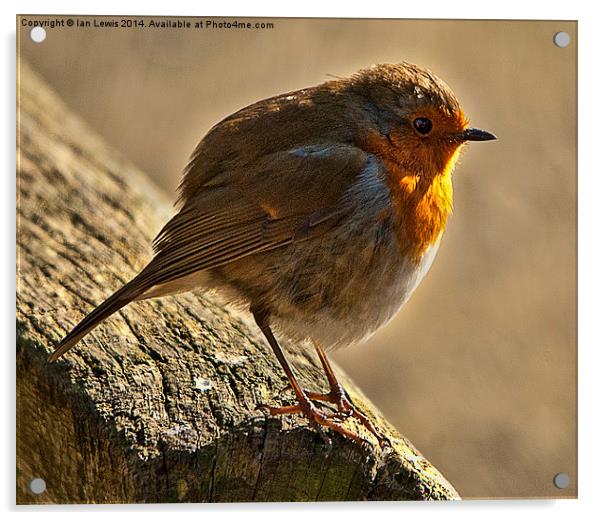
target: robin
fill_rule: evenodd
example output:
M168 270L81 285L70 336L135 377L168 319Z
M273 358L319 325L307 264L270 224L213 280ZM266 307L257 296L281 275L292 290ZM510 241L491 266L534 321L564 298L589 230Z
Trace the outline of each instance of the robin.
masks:
M178 212L161 230L153 243L154 257L140 273L91 312L61 341L49 359L55 361L98 325L131 301L166 296L202 287L219 290L233 301L246 304L287 376L298 402L287 407L265 407L272 415L303 414L316 428L327 427L359 443L367 441L344 427L344 420L354 417L383 444L388 441L350 401L330 365L325 351L364 340L387 323L409 298L431 266L452 209L452 171L466 142L496 140L494 134L470 127L451 89L431 72L414 64L380 64L348 76L260 101L237 111L213 127L195 148L179 186ZM331 390L325 394L308 393L300 386L273 331L295 340L312 340ZM319 406L319 402L330 402L336 411Z

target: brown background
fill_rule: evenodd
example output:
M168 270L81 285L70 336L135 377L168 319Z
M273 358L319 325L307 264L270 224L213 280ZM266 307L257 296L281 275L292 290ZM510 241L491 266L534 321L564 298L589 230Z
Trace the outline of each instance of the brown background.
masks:
M471 145L455 174L455 212L430 275L396 319L366 344L337 352L335 358L397 426L450 480L464 497L576 496L576 52L577 24L573 22L320 20L262 19L274 23L274 29L47 29L47 41L37 45L27 38L28 29L18 27L21 51L71 106L114 146L154 178L175 200L175 188L190 151L211 125L242 106L277 93L300 88L380 62L411 61L428 67L452 86L474 125L497 133L497 142ZM572 487L561 491L552 486L553 475L562 471L571 475ZM565 50L551 43L554 32L565 29L573 39Z

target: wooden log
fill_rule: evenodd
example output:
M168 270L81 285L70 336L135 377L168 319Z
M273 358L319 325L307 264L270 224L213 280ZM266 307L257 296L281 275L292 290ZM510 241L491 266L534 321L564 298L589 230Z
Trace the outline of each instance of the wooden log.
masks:
M350 397L393 441L393 449L381 450L368 432L353 424L348 425L374 443L372 448L359 446L329 431L334 443L330 453L320 436L300 417L268 418L256 408L259 403L284 404L292 400L282 370L246 311L226 307L217 296L199 292L129 305L94 331L84 342L54 365L45 360L55 344L87 312L135 274L150 257L150 241L170 215L172 206L145 176L98 138L22 60L18 74L17 291L17 500L19 504L50 503L193 502L444 499L459 499L455 490L416 449L387 423L380 413L339 369ZM325 390L324 376L311 350L302 345L284 344L306 389ZM47 490L36 496L27 487L34 477L44 478Z

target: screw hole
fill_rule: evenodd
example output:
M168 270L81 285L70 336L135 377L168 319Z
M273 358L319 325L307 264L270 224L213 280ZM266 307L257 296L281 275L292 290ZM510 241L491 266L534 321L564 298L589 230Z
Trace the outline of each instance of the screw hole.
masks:
M32 479L29 483L29 488L32 493L36 495L40 495L46 491L46 483L44 479L39 477Z
M40 43L43 42L46 38L46 32L44 28L39 26L36 26L32 28L30 32L30 39L36 43Z
M569 487L570 483L570 479L567 473L559 473L554 476L554 477L553 481L555 486L559 489L565 489Z
M571 39L569 34L566 32L562 31L554 34L553 40L555 45L558 47L563 48L567 47L570 43Z

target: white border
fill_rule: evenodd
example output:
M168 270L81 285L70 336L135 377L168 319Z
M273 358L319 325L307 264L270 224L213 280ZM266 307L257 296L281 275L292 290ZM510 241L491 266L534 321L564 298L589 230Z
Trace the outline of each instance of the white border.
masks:
M399 2L395 5L388 5L384 2L378 3L356 3L348 1L333 1L307 0L295 3L289 2L259 0L254 2L235 1L198 4L184 0L169 0L169 2L149 1L143 3L112 0L98 1L56 0L52 2L45 2L41 0L21 0L13 2L17 13L56 14L105 14L180 15L243 16L312 17L401 18L466 18L499 19L545 19L570 20L580 18L579 14L593 13L593 9L580 1L566 2L551 0L545 2L527 2L519 0L505 0L496 5L478 0L466 0L462 2L451 2L444 0L429 0L429 2Z
M601 463L599 446L602 439L600 423L602 365L600 333L601 287L600 274L602 265L601 244L602 170L597 154L601 147L602 132L598 126L601 122L600 39L602 19L596 15L595 2L565 1L528 2L515 0L506 0L496 3L481 0L456 2L437 0L404 2L399 0L386 6L374 2L358 4L309 0L301 2L226 2L207 4L177 0L138 3L111 0L82 2L56 0L52 2L23 0L2 2L0 22L3 28L2 139L4 212L1 219L4 244L2 262L4 279L9 281L3 287L4 348L3 371L5 427L0 428L3 468L0 474L0 486L4 507L11 514L18 510L14 505L14 342L14 318L15 218L14 144L15 98L15 13L55 14L104 14L266 16L413 18L542 19L579 20L579 325L579 500L484 501L438 504L365 503L355 504L294 504L190 505L27 507L17 508L26 515L41 513L47 518L73 511L94 515L114 514L119 515L143 514L158 518L170 512L180 515L248 515L252 518L279 517L304 518L308 515L360 515L375 514L387 516L418 515L422 518L444 515L453 518L475 517L502 518L518 514L545 515L546 519L593 516L600 507L598 502Z

